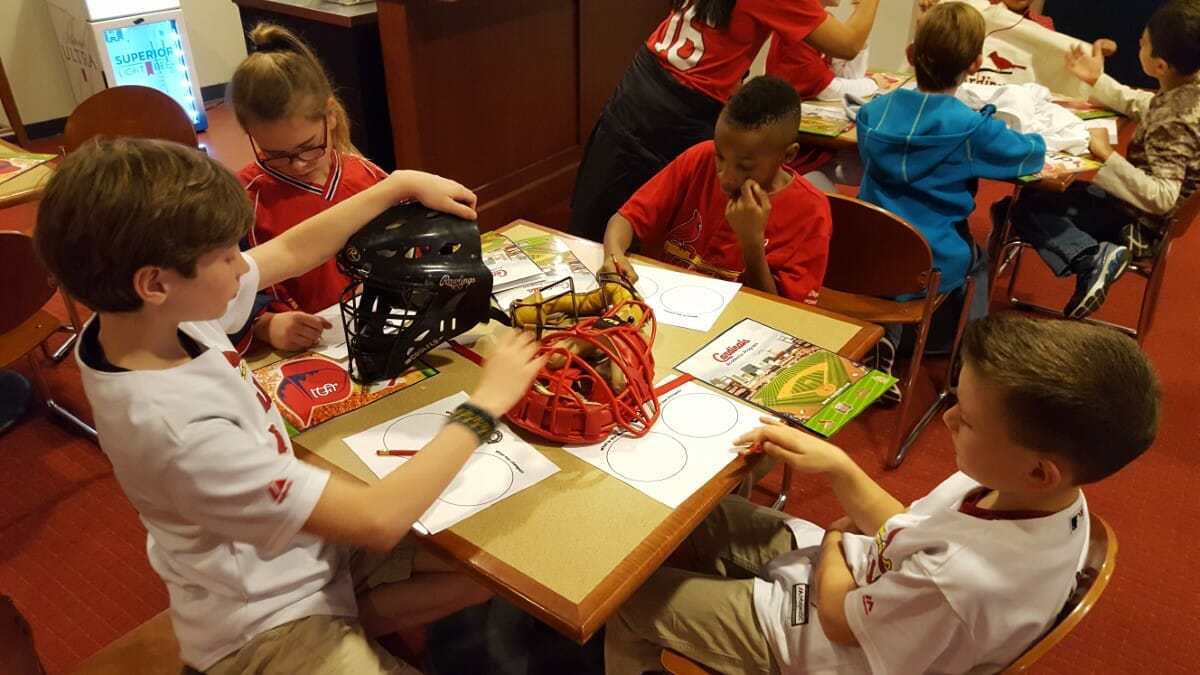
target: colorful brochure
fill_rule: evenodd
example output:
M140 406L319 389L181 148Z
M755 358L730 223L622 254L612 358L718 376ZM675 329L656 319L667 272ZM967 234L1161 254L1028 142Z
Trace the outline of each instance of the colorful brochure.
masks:
M528 280L523 283L498 291L494 290L493 294L499 306L507 312L513 301L524 299L537 290L542 290L544 298L571 290L571 285L565 280L570 279L576 293L585 293L598 287L594 273L580 261L561 238L550 234L522 238L514 242L542 271L542 275Z
M846 117L846 112L840 104L830 105L823 105L808 103L803 103L799 132L824 136L837 137L854 126L854 122Z
M494 232L482 234L481 239L483 261L493 275L493 294L516 286L536 281L544 282L546 278L541 268L512 240L505 235Z
M1097 170L1103 166L1102 162L1090 158L1071 155L1060 151L1047 151L1043 170L1034 174L1020 177L1019 181L1030 182L1038 180Z
M749 319L744 319L675 367L718 389L773 413L822 436L832 436L891 387L897 378L864 366L823 348Z
M56 158L58 155L20 152L0 148L0 183L5 182Z
M399 377L375 383L361 384L353 381L350 376L348 363L312 352L306 352L254 370L255 379L268 395L272 397L287 425L290 436L363 406L436 375L438 371L419 361Z
M1051 101L1056 104L1069 110L1083 120L1102 118L1119 117L1119 113L1101 105L1087 100L1057 95L1051 95Z

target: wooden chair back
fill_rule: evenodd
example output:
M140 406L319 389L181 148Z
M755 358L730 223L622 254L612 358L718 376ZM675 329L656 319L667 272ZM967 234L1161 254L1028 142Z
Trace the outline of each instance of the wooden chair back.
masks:
M0 267L0 288L4 289L3 309L0 313L0 335L7 333L23 323L41 309L55 293L55 288L50 282L49 274L34 251L31 237L25 233L13 231L0 231L0 260L5 261Z
M1025 672L1052 648L1071 632L1092 609L1107 586L1115 570L1117 543L1115 532L1101 517L1094 513L1090 513L1090 537L1084 567L1078 576L1076 589L1068 599L1054 627L1007 668L1002 671L1002 675L1014 675Z
M1131 267L1147 278L1137 324L1136 336L1140 343L1152 328L1155 319L1158 295L1166 272L1169 255L1174 241L1182 237L1195 222L1200 219L1200 189L1190 195L1180 207L1169 224L1160 243L1157 256L1152 259L1135 261Z
M837 194L829 194L833 228L823 286L842 292L879 297L888 297L924 293L929 285L933 258L929 245L919 231L903 219L881 208L858 199Z
M63 145L67 152L71 152L90 139L99 136L149 138L173 141L192 147L198 147L198 140L193 123L183 108L167 94L153 88L136 85L126 85L105 89L91 96L74 109L66 122Z

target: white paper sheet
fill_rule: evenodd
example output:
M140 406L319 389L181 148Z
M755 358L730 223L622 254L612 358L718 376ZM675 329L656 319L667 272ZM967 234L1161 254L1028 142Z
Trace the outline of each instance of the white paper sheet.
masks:
M693 494L736 457L739 450L733 443L736 438L761 424L759 420L764 412L693 382L688 382L660 397L661 415L649 433L638 439L619 432L597 444L582 446L566 446L567 451L667 506L675 508Z
M1118 128L1116 118L1102 118L1087 120L1084 121L1084 127L1090 129L1095 128L1106 129L1108 136L1108 140L1111 145L1116 145L1118 142Z
M636 269L639 278L636 287L646 301L654 310L656 320L662 323L700 331L708 331L738 291L742 284L647 265L638 265Z
M334 305L316 314L330 322L331 327L323 331L319 341L310 351L321 354L338 361L345 361L348 357L348 351L344 326L342 320L340 305Z
M472 454L458 474L438 499L421 517L413 528L429 533L439 532L503 499L524 489L559 471L557 467L533 447L519 438L502 421L496 426L501 435L496 442L484 444ZM458 405L469 398L462 392L343 439L359 458L381 479L408 461L407 457L378 456L377 450L420 449L440 431L448 414Z

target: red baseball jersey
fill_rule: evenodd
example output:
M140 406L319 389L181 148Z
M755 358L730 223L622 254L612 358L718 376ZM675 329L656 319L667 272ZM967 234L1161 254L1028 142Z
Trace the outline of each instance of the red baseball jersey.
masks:
M783 78L790 82L797 90L802 99L814 99L829 86L835 76L831 68L831 58L802 41L788 42L777 35L772 41L765 64L765 70L767 74Z
M383 180L388 174L367 159L354 155L345 155L334 151L329 176L324 185L315 185L294 179L257 161L243 168L238 175L254 205L256 222L248 237L251 246L260 245L305 220ZM268 292L296 309L311 313L318 312L336 303L350 280L338 271L335 260L331 259L301 276L286 280L271 287Z
M787 43L799 43L829 17L819 0L738 0L733 8L731 21L726 29L718 29L695 18L695 2L690 0L683 9L673 11L651 35L645 44L667 71L685 86L702 92L721 102L727 101L743 78L768 36L773 32L781 34ZM785 71L771 73L797 85L805 81L803 74Z
M632 224L646 254L675 265L727 280L740 280L745 271L744 259L735 235L724 215L730 198L722 191L715 169L715 147L713 141L704 141L687 150L638 190L618 212ZM792 175L792 181L780 191L770 194L771 212L765 227L765 249L767 261L780 296L815 305L826 266L832 224L828 199L823 193L785 167Z

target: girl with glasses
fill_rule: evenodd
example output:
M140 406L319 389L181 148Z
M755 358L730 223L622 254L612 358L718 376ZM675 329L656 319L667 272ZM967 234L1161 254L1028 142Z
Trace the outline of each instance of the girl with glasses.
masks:
M255 207L256 225L248 236L248 246L258 246L308 218L382 180L388 174L360 154L350 140L348 116L320 62L308 46L286 28L261 23L250 32L251 54L236 68L230 83L230 96L237 121L246 132L256 159L237 174ZM305 274L276 285L260 296L258 309L249 325L233 341L245 350L253 338L274 348L291 351L312 347L330 322L314 314L335 304L349 280L337 270L335 260L330 260Z

